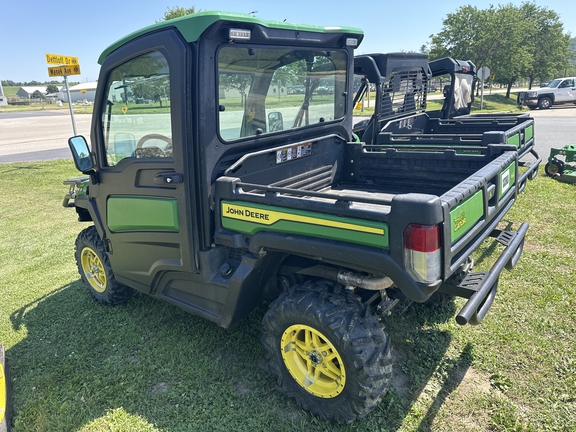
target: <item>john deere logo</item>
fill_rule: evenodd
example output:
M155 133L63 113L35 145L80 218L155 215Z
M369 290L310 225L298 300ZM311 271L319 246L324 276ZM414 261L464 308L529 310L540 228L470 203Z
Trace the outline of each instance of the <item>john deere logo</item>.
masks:
M454 223L454 231L457 231L461 228L466 224L466 217L465 212L462 212L455 218Z

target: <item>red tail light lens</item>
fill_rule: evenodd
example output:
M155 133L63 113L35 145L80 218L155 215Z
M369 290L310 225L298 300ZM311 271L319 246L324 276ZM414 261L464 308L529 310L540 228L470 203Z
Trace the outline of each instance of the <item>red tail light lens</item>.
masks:
M440 232L439 225L432 225L434 226L415 224L409 224L404 232L404 247L419 252L433 252L440 248Z
M418 282L430 284L435 283L441 276L440 225L433 225L409 224L404 231L404 262L407 272Z

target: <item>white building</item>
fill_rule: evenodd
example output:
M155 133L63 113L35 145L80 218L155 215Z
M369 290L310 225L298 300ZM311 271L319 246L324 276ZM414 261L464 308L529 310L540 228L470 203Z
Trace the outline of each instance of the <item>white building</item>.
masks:
M16 94L20 99L31 99L33 94L37 91L39 91L42 95L46 95L47 86L24 86L19 88Z
M36 91L39 91L42 95L46 96L47 86L24 86L19 88L16 94L16 96L20 99L32 99L33 95ZM56 86L59 90L63 88L62 86Z
M94 102L95 97L97 82L90 82L86 83L81 83L76 85L69 88L71 101L74 102L83 101ZM63 102L68 102L68 97L65 86L60 91L58 95L58 99Z

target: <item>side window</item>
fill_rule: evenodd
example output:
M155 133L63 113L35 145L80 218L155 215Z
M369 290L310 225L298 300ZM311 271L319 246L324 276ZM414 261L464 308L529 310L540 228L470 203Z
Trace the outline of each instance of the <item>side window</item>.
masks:
M172 135L170 109L170 80L168 64L164 56L159 52L150 52L126 62L112 70L107 81L107 101L102 110L102 123L107 165L112 167L125 158L172 158Z

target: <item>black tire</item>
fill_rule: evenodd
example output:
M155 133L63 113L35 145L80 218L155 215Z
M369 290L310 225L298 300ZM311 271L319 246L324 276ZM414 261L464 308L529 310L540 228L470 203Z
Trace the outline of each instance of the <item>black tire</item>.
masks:
M548 162L545 166L545 174L551 177L555 177L555 176L563 173L564 169L564 164L563 162L559 160L554 158L552 161Z
M133 294L133 289L125 286L118 283L115 278L102 242L95 227L91 226L80 232L76 240L75 256L78 269L83 282L88 289L90 293L99 303L107 305L116 305L125 303L130 300Z
M12 393L12 386L10 369L6 362L4 346L0 345L0 420L0 432L9 432L11 429L11 424L13 412Z
M356 295L346 292L336 292L331 283L323 281L309 281L301 285L297 285L281 295L272 303L263 320L262 329L262 340L270 372L276 376L279 387L286 395L295 399L298 406L325 420L343 423L364 417L374 409L381 399L390 383L392 372L392 361L390 341L382 326Z
M541 110L545 109L549 109L552 105L552 100L548 97L541 97L538 102L538 106Z

